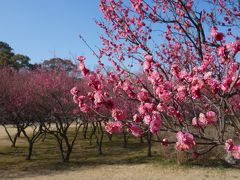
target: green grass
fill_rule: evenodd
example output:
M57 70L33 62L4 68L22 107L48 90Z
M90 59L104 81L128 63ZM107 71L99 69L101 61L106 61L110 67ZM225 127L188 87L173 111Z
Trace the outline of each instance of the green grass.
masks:
M19 144L18 142L16 148L5 146L0 146L0 173L5 174L5 176L14 176L14 174L27 174L50 173L51 171L72 170L81 167L93 167L101 165L124 164L134 164L149 163L155 166L164 165L164 166L191 167L195 166L208 167L212 167L222 169L228 167L224 161L220 159L216 159L209 157L203 157L198 160L192 160L190 155L176 153L174 146L164 147L156 143L153 146L152 151L153 157L147 157L147 143L140 143L139 139L132 137L129 138L128 147L126 148L123 147L123 135L114 135L111 143L106 135L104 136L103 149L103 155L99 155L95 139L94 138L91 146L88 139L83 139L82 131L80 132L70 159L70 163L62 163L59 150L56 141L53 136L48 135L44 142L37 142L34 146L32 160L29 161L25 160L27 152L27 144L22 136Z

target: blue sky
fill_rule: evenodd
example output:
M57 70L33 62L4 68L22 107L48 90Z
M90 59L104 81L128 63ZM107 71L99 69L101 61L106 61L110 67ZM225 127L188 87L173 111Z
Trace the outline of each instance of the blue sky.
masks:
M0 0L0 17L1 21L0 32L0 41L8 42L14 50L15 53L19 53L27 55L32 59L32 63L39 62L45 59L48 59L53 57L72 58L78 55L84 55L88 57L88 64L92 66L96 63L96 59L85 45L81 41L78 37L79 34L82 34L91 46L98 45L100 44L98 37L100 33L100 28L95 25L94 18L100 18L101 14L98 4L99 0Z
M98 19L101 17L101 13L99 9L99 0L0 0L0 17L1 21L0 26L0 40L9 43L16 53L27 55L31 58L32 63L38 63L50 58L57 57L72 59L79 55L85 55L88 59L86 62L89 68L93 68L97 61L96 57L92 53L78 37L79 33L87 40L91 47L97 46L101 48L101 43L98 37L102 30L94 23L94 18ZM199 4L200 9L206 6L203 4Z

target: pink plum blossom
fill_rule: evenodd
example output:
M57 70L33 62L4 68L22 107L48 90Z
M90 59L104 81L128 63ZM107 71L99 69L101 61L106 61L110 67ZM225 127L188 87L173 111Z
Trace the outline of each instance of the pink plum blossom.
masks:
M159 103L157 106L157 110L159 110L161 112L165 112L167 109L166 105L163 103Z
M142 102L146 101L147 99L148 101L148 93L146 89L142 89L141 92L138 93L138 99Z
M126 115L124 111L116 108L115 107L112 111L112 116L115 120L120 121L124 120L126 117Z
M70 92L73 96L77 96L79 92L80 91L76 88L78 87L73 87L70 91Z
M208 111L206 114L202 113L200 113L198 118L196 117L195 116L192 120L192 125L195 126L199 127L203 127L210 124L215 124L217 121L217 117L216 113L212 111Z
M240 145L235 145L232 139L228 139L227 141L226 139L225 147L226 151L230 153L232 157L234 157L236 159L240 159Z
M223 39L224 35L223 33L217 31L219 30L215 27L214 26L211 30L211 34L213 38L217 41L221 41Z
M114 122L116 121L112 122L107 122L105 126L106 131L110 134L117 133L118 133L122 132L122 128L123 126L121 122L118 121Z
M159 130L162 124L162 121L160 113L156 111L153 111L150 123L150 129L151 133L156 134Z
M180 151L182 151L192 149L192 148L196 143L194 139L193 135L187 132L183 132L179 131L176 135L177 140L176 145L176 149Z
M152 120L150 115L145 115L143 119L144 123L147 125L149 125Z
M145 57L146 61L151 62L152 62L153 58L152 55L145 55Z
M94 94L94 104L97 105L103 103L104 99L103 101L103 96L101 92L102 91L96 91Z
M143 66L143 70L146 71L150 70L151 68L151 62L147 61L145 61Z
M78 104L80 102L78 100L78 96L76 95L74 95L73 98L74 103Z
M77 59L81 62L85 60L86 58L83 56L79 56Z
M133 121L137 123L141 122L142 120L142 118L137 114L136 113L133 117Z
M206 114L206 116L208 124L215 124L217 121L217 117L216 113L212 111L208 111Z
M135 125L131 125L129 129L130 132L136 137L141 137L143 133L141 128L139 126Z
M81 104L79 103L80 110L85 113L86 113L90 111L90 107L86 104Z

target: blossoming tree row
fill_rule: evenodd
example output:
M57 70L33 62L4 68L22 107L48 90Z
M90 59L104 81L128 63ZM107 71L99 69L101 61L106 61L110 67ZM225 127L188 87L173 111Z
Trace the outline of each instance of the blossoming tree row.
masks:
M79 68L88 83L90 89L88 93L83 95L81 89L74 87L71 92L75 103L79 106L81 112L88 114L93 112L107 121L105 127L106 131L112 134L120 132L125 128L136 137L142 136L147 138L149 145L149 156L151 156L151 143L156 140L164 145L175 144L177 151L192 151L198 155L206 153L218 146L226 145L225 149L233 159L240 159L240 148L233 139L239 136L240 130L240 67L239 63L240 39L239 35L240 29L240 5L238 1L226 1L222 0L202 1L180 0L130 0L126 1L118 0L100 0L100 8L103 14L104 20L96 21L97 25L101 27L104 33L100 37L103 46L95 54L98 59L99 67L96 71L92 71L85 66L85 57L79 56ZM113 66L113 70L106 70L104 63L107 59ZM161 132L168 132L176 137L161 137ZM125 102L132 102L129 108Z

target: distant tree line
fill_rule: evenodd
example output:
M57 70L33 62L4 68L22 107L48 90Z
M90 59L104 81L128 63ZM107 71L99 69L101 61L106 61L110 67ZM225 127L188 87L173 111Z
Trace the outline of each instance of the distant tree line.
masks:
M30 62L32 60L26 55L20 54L16 54L13 52L13 48L7 43L2 41L0 41L0 67L11 67L17 70L19 70L22 68L32 70L37 68L40 67L44 69L54 70L59 69L69 72L70 72L77 68L74 67L76 67L72 61L68 59L64 59L56 57L45 60L42 63L38 64L34 64Z

